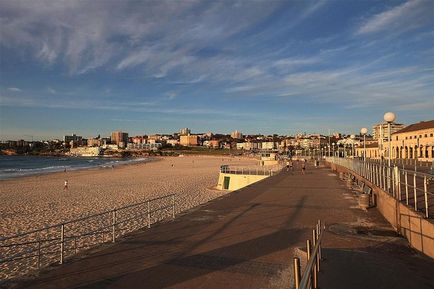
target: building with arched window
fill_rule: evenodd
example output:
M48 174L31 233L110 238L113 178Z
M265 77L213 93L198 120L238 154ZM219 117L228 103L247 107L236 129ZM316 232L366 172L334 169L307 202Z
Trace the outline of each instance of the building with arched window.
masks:
M416 159L422 161L434 161L434 119L429 121L424 121L410 125L392 134L391 139L391 159ZM387 151L389 147L388 142L384 142L384 149ZM386 151L385 155L389 155Z

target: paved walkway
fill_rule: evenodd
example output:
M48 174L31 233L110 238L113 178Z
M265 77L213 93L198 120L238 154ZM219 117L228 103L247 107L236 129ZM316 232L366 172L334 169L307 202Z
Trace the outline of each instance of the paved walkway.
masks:
M324 241L324 260L320 277L320 288L434 288L434 260L422 256L409 249L402 238L397 237L374 208L367 212L357 209L354 196L332 172L325 168L308 168L307 175L284 173L225 196L179 216L174 220L138 232L113 245L108 245L102 249L42 272L38 278L19 284L19 288L202 288L210 289L237 288L289 288L291 283L292 259L297 248L303 247L318 219L325 221L328 226Z

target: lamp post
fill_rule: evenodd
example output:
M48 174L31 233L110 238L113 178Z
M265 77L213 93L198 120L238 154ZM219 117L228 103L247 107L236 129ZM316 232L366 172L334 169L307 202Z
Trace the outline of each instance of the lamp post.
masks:
M388 155L388 165L390 168L391 164L391 123L395 122L396 116L393 112L388 112L384 114L384 120L387 122L388 126L388 140L389 144Z
M333 141L332 145L333 149L333 157L335 157L335 144Z
M395 121L396 117L394 113L392 112L388 112L384 114L384 120L387 122L388 126L388 141L389 145L388 152L388 176L389 174L388 181L388 188L390 192L391 184L391 123Z
M366 128L362 128L361 131L360 131L363 136L363 159L365 163L366 161L366 135L368 131L368 129Z
M354 145L355 135L353 134L350 136L351 140L351 150L352 148L351 152L353 159L354 157Z

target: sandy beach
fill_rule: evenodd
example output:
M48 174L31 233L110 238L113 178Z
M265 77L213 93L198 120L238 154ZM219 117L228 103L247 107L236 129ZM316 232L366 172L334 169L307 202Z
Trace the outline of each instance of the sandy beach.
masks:
M183 157L163 157L151 162L120 166L114 168L94 169L58 173L14 179L0 181L0 236L6 236L81 217L159 196L176 193L179 211L204 203L225 193L211 189L217 184L219 167L223 164L238 165L252 165L256 163L254 159L204 156L187 156ZM68 179L68 190L64 190L64 181Z

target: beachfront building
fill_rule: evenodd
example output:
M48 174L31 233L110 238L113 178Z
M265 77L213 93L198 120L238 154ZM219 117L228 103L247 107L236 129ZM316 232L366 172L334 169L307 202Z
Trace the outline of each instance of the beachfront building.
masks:
M98 147L102 145L103 145L102 142L101 138L89 138L87 141L87 146L90 147Z
M231 138L236 139L242 139L243 136L242 133L237 130L233 131L231 134Z
M386 123L381 123L373 126L373 139L381 143L383 141L387 141L388 133L389 135L388 128L388 124ZM392 134L406 127L405 126L404 124L391 123L390 128L391 126L391 134Z
M87 156L89 157L98 156L102 154L102 149L99 147L79 147L75 148L71 148L69 154L75 156Z
M180 138L180 144L183 146L198 146L198 137L197 135L193 135L187 134L189 135L181 135Z
M147 143L147 136L133 136L135 137L131 137L130 140L131 143L139 144L143 143Z
M381 158L378 142L372 142L370 143L366 143L366 158L371 159L379 159ZM360 145L360 146L356 148L356 156L360 158L363 158L363 156L365 149L363 146L363 144Z
M216 149L220 148L220 141L218 140L206 140L203 142L203 146L210 148L212 148Z
M391 139L391 143L392 149L391 158L408 159L416 159L422 161L434 161L434 119L429 121L424 121L410 125L392 134ZM388 150L389 146L387 140L384 144L384 150Z
M183 128L181 129L180 129L179 133L181 136L185 135L189 135L191 132L192 131L188 128Z
M400 130L391 134L391 146L392 148L391 159L416 159L420 161L434 161L434 120L424 121L407 126ZM381 139L377 142L366 142L366 157L376 159L387 158L388 154L389 144L387 139L388 135L386 135L386 139L384 139L381 146ZM356 151L358 157L363 157L363 152L364 150L363 143L362 141Z
M65 135L64 138L64 144L72 147L74 146L78 146L82 145L83 141L83 140L82 136L79 136L75 134L71 134L73 135Z
M174 146L179 145L179 140L175 139L168 139L167 141L166 139L166 144L169 145L171 145L172 147L176 147Z
M160 148L162 147L162 143L155 142L153 143L128 143L127 145L127 149L130 150L141 150L152 151L156 151Z
M114 131L116 132L112 132L111 137L111 143L114 144L118 145L120 148L123 143L124 147L127 142L128 144L128 133L125 133L121 131Z

